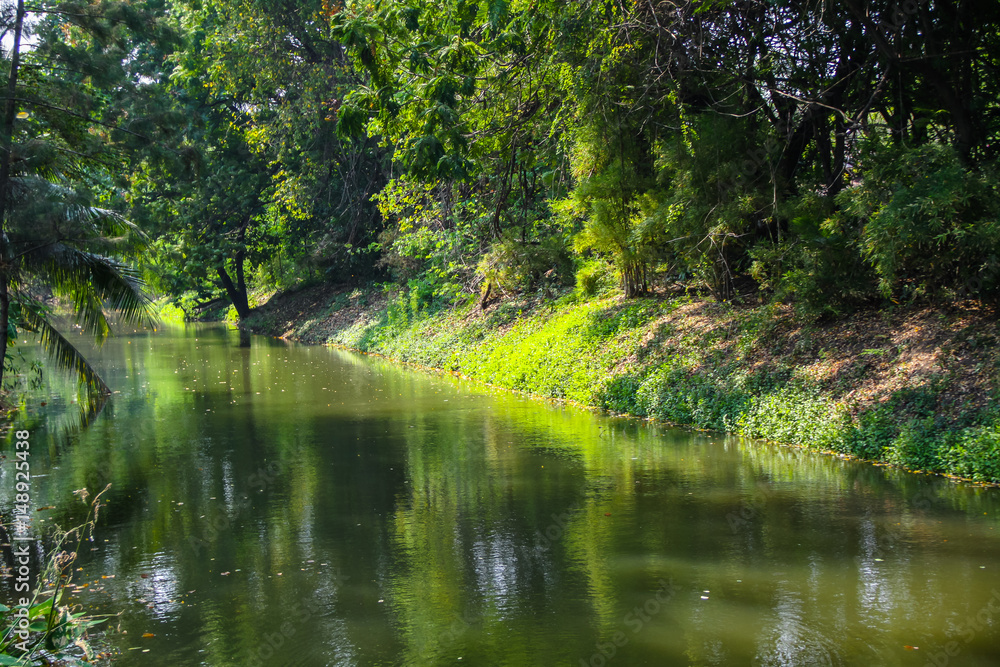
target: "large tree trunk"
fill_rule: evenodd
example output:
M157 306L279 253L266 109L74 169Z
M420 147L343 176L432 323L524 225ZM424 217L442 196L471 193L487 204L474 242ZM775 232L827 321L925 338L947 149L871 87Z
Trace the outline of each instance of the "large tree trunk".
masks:
M225 267L220 266L217 271L220 278L227 293L241 320L248 316L250 312L246 287L243 277L242 262L242 256L237 261L237 275L238 281L235 285Z
M8 285L9 278L8 271L0 271L0 388L2 388L2 383L4 372L4 368L8 343L9 309L10 301L9 296Z
M10 287L14 267L10 263L10 254L8 246L6 218L10 207L10 190L11 156L14 126L17 111L16 98L16 88L20 56L19 52L25 12L24 0L18 1L11 56L11 63L7 91L7 103L4 116L0 149L0 388L2 384L7 347L7 334L9 325Z
M511 145L511 153L509 162L505 171L502 175L497 197L495 209L491 219L490 226L491 233L494 239L500 239L502 231L500 224L501 215L507 204L507 199L511 190L514 176L513 175L516 161L517 149L516 138Z
M245 276L244 264L246 255L245 241L247 229L252 219L248 216L240 226L237 236L238 248L235 254L234 261L236 276L235 284L223 265L218 268L218 274L238 315L241 320L248 316L250 312Z

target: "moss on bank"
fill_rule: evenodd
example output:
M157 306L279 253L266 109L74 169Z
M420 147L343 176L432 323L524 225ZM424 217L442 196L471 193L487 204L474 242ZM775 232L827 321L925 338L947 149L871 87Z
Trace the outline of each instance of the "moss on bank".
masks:
M734 307L684 295L626 300L617 297L582 299L572 292L555 299L511 300L482 311L474 304L430 314L405 294L314 288L305 292L280 296L256 312L245 325L257 332L337 345L459 374L504 388L699 428L716 429L829 451L918 470L941 472L984 482L1000 482L1000 413L995 406L998 372L998 327L991 314L965 310L903 309L858 314L834 323L804 322L783 306Z

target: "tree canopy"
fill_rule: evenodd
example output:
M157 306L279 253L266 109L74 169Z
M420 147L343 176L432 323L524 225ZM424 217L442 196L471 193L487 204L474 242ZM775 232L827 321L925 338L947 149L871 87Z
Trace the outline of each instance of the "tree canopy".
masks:
M747 296L789 301L813 313L834 313L880 300L959 299L994 300L997 286L1000 5L962 0L844 0L668 0L663 2L482 0L279 0L149 0L143 3L75 0L31 5L37 18L19 27L17 6L7 7L2 24L8 35L33 30L32 41L8 50L3 189L9 257L18 187L62 188L61 203L109 220L132 220L151 240L144 255L122 260L188 309L224 298L241 319L251 311L255 294L319 278L348 284L391 280L409 288L418 307L575 284L584 293L616 286L628 297L678 285L726 300Z

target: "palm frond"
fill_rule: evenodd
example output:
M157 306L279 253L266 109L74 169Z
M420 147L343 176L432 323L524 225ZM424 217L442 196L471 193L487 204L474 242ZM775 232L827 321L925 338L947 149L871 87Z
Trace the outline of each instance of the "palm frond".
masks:
M36 267L36 274L43 276L54 290L70 297L73 302L76 320L99 340L103 340L111 331L104 313L105 307L116 311L124 322L135 325L152 326L156 323L148 296L144 293L144 283L135 269L116 259L58 244L39 252L48 260Z
M127 242L139 247L144 246L149 240L147 235L139 227L119 213L113 210L89 205L82 203L77 203L67 207L66 216L67 220L99 231L99 236L94 239L121 245Z
M151 302L144 290L144 283L138 272L132 267L113 258L89 253L83 253L90 267L90 286L101 301L109 308L115 311L127 324L154 325L155 321L151 306Z
M76 322L82 326L84 330L92 334L99 343L103 341L112 333L104 311L103 304L90 286L82 285L70 295L74 306L74 315Z
M110 395L111 391L96 371L77 349L41 315L38 309L22 302L21 316L23 326L40 334L41 346L59 368L75 373L87 390L88 399L92 402L97 402L104 396Z
M117 254L130 251L137 252L148 243L148 238L136 225L120 214L112 210L92 205L87 194L53 180L31 174L11 178L11 186L14 203L11 219L14 244L31 248L46 240L71 244L83 249L96 249L113 245Z

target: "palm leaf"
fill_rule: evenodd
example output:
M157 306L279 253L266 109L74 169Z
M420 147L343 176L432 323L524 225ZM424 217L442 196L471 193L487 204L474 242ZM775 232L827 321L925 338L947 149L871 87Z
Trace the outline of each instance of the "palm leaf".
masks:
M90 285L80 285L72 292L71 297L74 307L75 321L82 326L84 330L92 334L99 343L103 341L110 335L111 330L105 314L103 304Z
M86 388L89 399L93 402L111 393L110 389L96 371L77 349L57 330L50 324L34 305L22 302L21 316L23 325L27 328L39 333L41 346L59 368L75 373Z
M127 251L138 252L148 241L148 237L133 223L115 211L91 205L86 194L56 182L34 175L25 175L10 179L15 204L12 213L14 244L20 243L31 249L46 242L72 243L78 247L95 249L114 247L117 255Z
M155 318L152 313L149 299L144 290L144 284L136 270L124 263L112 258L80 250L61 244L37 250L30 263L35 264L34 273L43 277L54 290L70 297L73 303L76 321L99 340L103 340L111 333L104 311L105 307L116 311L125 323L136 325L155 326Z
M108 251L118 257L140 247L147 239L135 225L114 211L89 205L87 197L71 188L35 175L24 175L14 179L16 207L9 245L14 251L13 263L18 269L17 274L42 278L57 292L72 299L77 321L102 342L111 332L104 311L105 307L117 310L122 320L130 324L154 325L150 303L143 290L144 284L135 270L123 262L97 250ZM13 284L19 283L17 275L11 275Z
M102 246L115 246L119 253L123 250L132 249L138 251L149 241L148 236L132 222L120 214L112 210L88 205L83 203L71 203L66 209L65 213L66 221L83 229L95 230L96 236L87 240Z
M82 253L90 268L90 278L89 285L106 305L118 313L125 322L132 324L151 325L155 324L155 319L152 313L150 301L144 290L144 284L138 272L130 266L113 258L89 253Z

